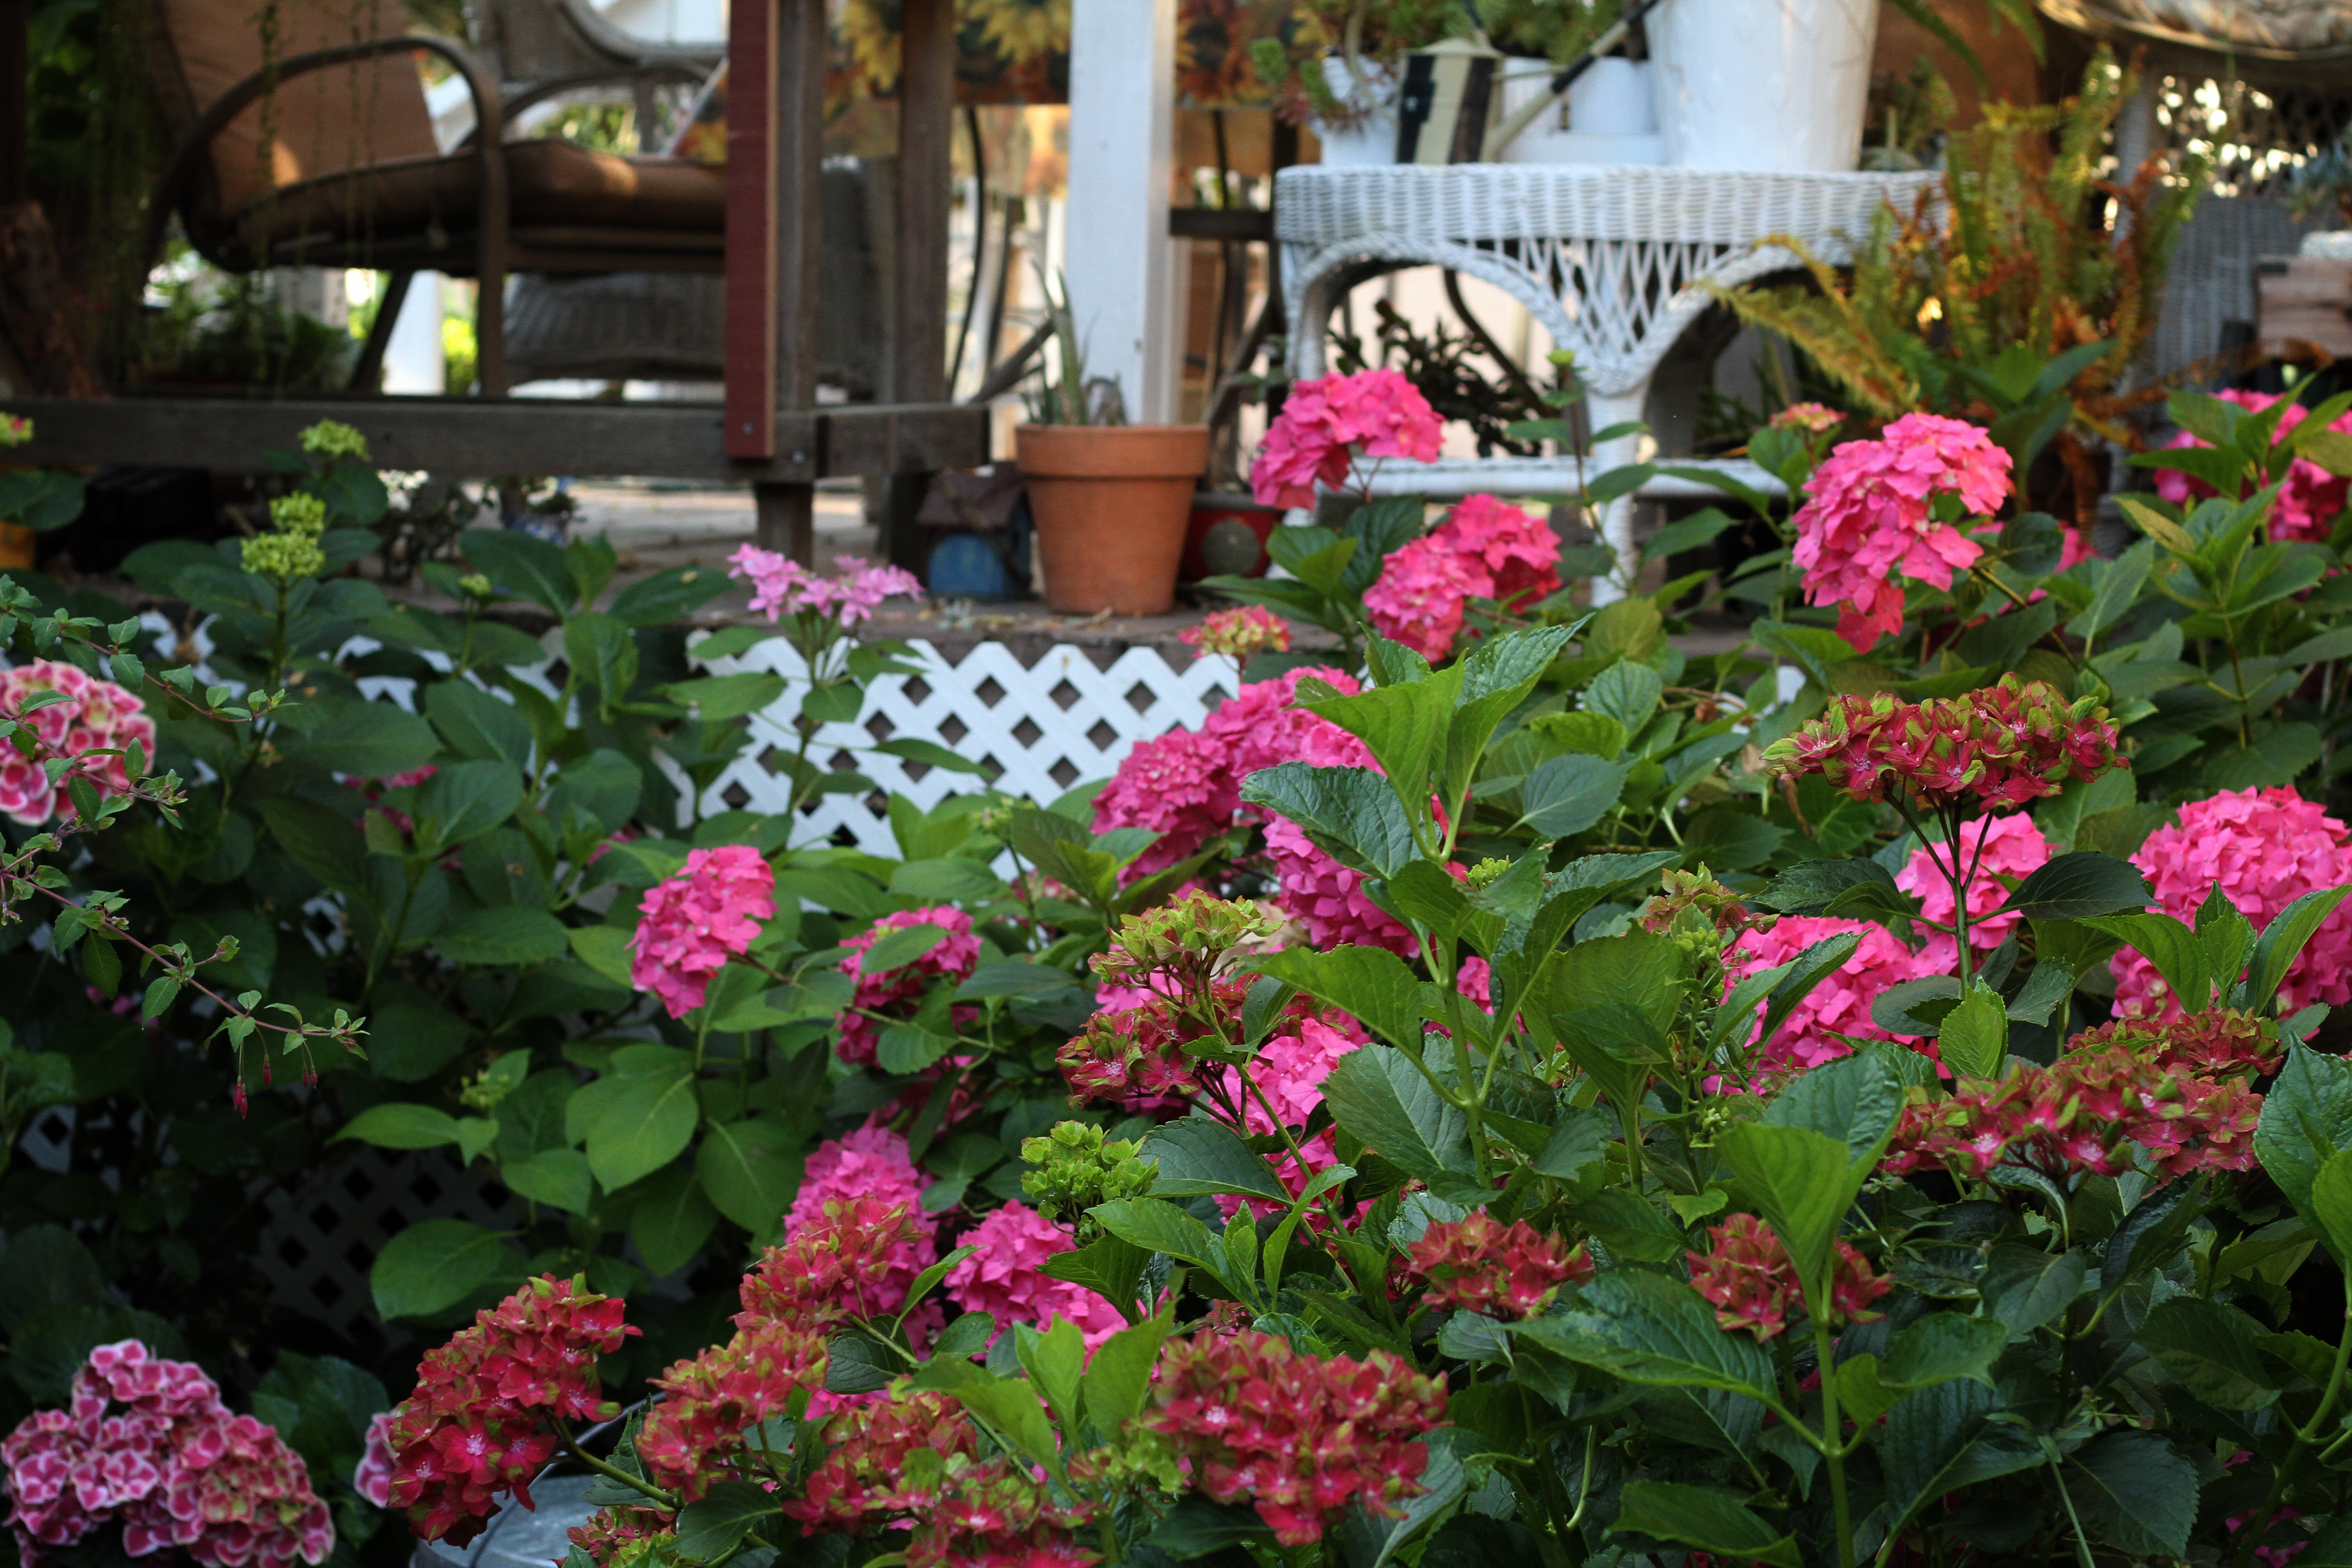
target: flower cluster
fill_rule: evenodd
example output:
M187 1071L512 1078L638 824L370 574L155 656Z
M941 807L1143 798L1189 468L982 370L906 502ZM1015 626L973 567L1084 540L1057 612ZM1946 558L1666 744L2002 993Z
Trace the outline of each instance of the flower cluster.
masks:
M129 792L131 782L124 755L89 756L89 752L124 750L136 742L150 762L153 759L156 731L142 700L121 686L61 661L39 659L0 672L0 713L16 720L50 757L85 758L73 772L89 780L102 796ZM11 746L0 746L0 810L22 824L36 826L74 811L63 777L52 780L37 758ZM25 705L47 691L58 693L67 699L26 712Z
M2091 779L2117 762L2117 730L2104 708L2089 696L2070 703L2044 681L2020 681L2012 673L1993 686L1958 697L1911 704L1891 696L1838 695L1822 716L1766 749L1766 764L1783 778L1822 775L1856 800L1883 800L1890 785L1932 809L1972 800L1991 810L2014 808L2061 791L2066 781Z
M1247 605L1208 615L1202 625L1180 631L1178 640L1199 650L1199 656L1221 654L1234 658L1240 667L1260 653L1287 651L1292 645L1289 624L1261 606Z
M1254 1135L1273 1135L1284 1128L1303 1131L1323 1102L1321 1085L1341 1058L1363 1046L1367 1037L1354 1020L1333 1008L1317 1012L1300 997L1286 1010L1297 1027L1266 1038L1246 1068L1212 1067L1202 1071L1203 1087L1230 1108L1238 1108L1242 1131ZM1300 1142L1306 1168L1286 1149L1274 1157L1278 1176L1294 1194L1303 1191L1314 1174L1338 1163L1333 1131L1328 1127ZM1240 1200L1223 1197L1219 1203L1230 1213L1237 1209Z
M2014 911L1998 913L2011 889L2001 879L2021 879L2048 862L2052 847L2028 816L2017 814L1979 818L1964 824L1956 840L1959 872L1968 882L1967 905L1971 948L1996 949L2015 928L2021 917ZM1916 848L1894 879L1897 888L1919 899L1924 918L1947 925L1954 924L1957 911L1951 868L1952 845ZM1937 961L1934 972L1943 972L1957 951L1956 940L1939 935L1931 942L1928 957Z
M2126 1142L2144 1144L2168 1177L2201 1170L2242 1171L2254 1164L2252 1140L2263 1100L2241 1081L2201 1079L2168 1055L2160 1040L2140 1036L2095 1033L2079 1036L2051 1068L2019 1062L1999 1083L1963 1081L1948 1098L1906 1108L1882 1168L1898 1175L1927 1164L1977 1178L2004 1162L2022 1165L2059 1182L2084 1173L2116 1175L2127 1167Z
M0 447L12 447L30 443L34 434L34 422L28 417L0 413Z
M1203 1490L1218 1502L1251 1501L1284 1547L1319 1541L1333 1514L1352 1500L1376 1515L1398 1517L1403 1501L1421 1493L1428 1450L1412 1440L1442 1422L1446 1394L1442 1380L1415 1374L1399 1358L1376 1349L1360 1362L1346 1356L1320 1358L1299 1352L1279 1337L1247 1331L1228 1336L1210 1331L1171 1342L1163 1357L1147 1424L1169 1438Z
M2158 909L2194 925L2196 912L2216 887L2260 931L2301 895L2352 881L2352 845L2347 845L2347 826L2289 787L2226 791L2180 805L2177 824L2156 829L2131 858L2147 879ZM2289 968L2278 993L2284 1016L2319 1001L2338 1006L2352 999L2352 901L2332 910ZM2128 948L2113 960L2118 1016L2161 1018L2178 1014L2181 1005L2149 962ZM2201 1008L2207 999L2193 998L2189 1005Z
M2175 1015L2162 1021L2119 1017L2084 1031L2069 1043L2076 1052L2097 1051L2117 1044L2165 1068L2213 1079L2249 1072L2267 1076L2282 1065L2285 1050L2270 1023L2255 1015L2225 1007L2215 1007L2190 1016Z
M866 621L884 600L891 596L922 597L920 583L906 570L894 566L868 566L862 558L844 556L835 558L841 575L826 578L780 553L746 543L730 557L730 577L751 581L754 590L749 607L753 613L764 613L772 623L785 615L806 615L836 621L845 630Z
M1581 1248L1564 1252L1557 1239L1518 1220L1504 1226L1481 1211L1460 1221L1433 1222L1407 1249L1409 1276L1427 1282L1425 1305L1465 1309L1490 1317L1523 1320L1538 1315L1549 1305L1561 1283L1589 1281L1594 1268Z
M2294 458L2272 507L2267 527L2272 540L2305 540L2324 542L2330 537L2336 518L2345 510L2352 480L2335 475L2306 458ZM2158 494L2178 506L2217 494L2208 483L2179 470L2159 469L2155 482ZM2281 395L2227 388L2215 395L2254 414L2272 407ZM2273 434L2273 446L2287 437L2310 412L2299 403L2284 412ZM2168 441L2168 447L2205 447L2210 444L2184 429ZM2328 428L2352 434L2352 411L2337 416Z
M1726 993L1749 974L1787 963L1814 944L1851 931L1862 936L1854 952L1801 1001L1750 1065L1769 1079L1851 1054L1853 1040L1891 1037L1871 1020L1871 1005L1881 993L1898 983L1946 971L1945 962L1911 950L1884 926L1875 923L1821 917L1782 917L1768 928L1748 930L1725 954Z
M1138 1142L1108 1139L1102 1128L1073 1120L1056 1123L1047 1134L1024 1140L1020 1156L1028 1168L1022 1179L1023 1193L1036 1202L1038 1213L1048 1221L1073 1221L1083 1236L1088 1226L1087 1211L1103 1203L1145 1195L1156 1179L1156 1164L1139 1159Z
M658 1543L673 1539L673 1515L654 1509L606 1508L591 1516L586 1524L568 1529L566 1539L598 1568L628 1568L654 1552Z
M764 1318L739 1329L729 1342L677 1363L650 1382L668 1396L647 1412L635 1447L654 1479L687 1503L698 1500L724 1475L719 1467L746 1447L745 1431L787 1412L794 1394L814 1394L822 1389L829 1359L824 1331Z
M1209 1037L1209 1027L1178 999L1153 994L1132 1006L1106 1008L1090 1016L1084 1033L1073 1037L1056 1052L1056 1065L1069 1087L1074 1105L1095 1100L1142 1110L1187 1093L1199 1086L1197 1064L1182 1048L1187 1043ZM1209 1001L1224 1021L1227 1038L1239 1038L1239 1013L1248 987L1237 982L1219 981L1212 985Z
M363 464L370 460L369 447L362 433L351 425L332 420L320 420L299 432L299 442L305 454L327 463L346 459Z
M868 1319L887 1315L903 1305L913 1280L936 1253L930 1226L905 1199L858 1196L827 1200L815 1215L793 1220L785 1242L764 1249L761 1261L742 1279L738 1290L742 1306L734 1321L746 1329L766 1321L824 1327L851 1317Z
M745 845L691 850L681 871L647 890L640 901L640 919L634 939L633 984L659 995L669 1016L677 1019L702 1005L709 982L731 957L743 955L759 934L759 921L774 915L774 874L757 850Z
M1794 429L1814 435L1825 434L1843 422L1847 416L1819 402L1801 402L1786 406L1770 416L1767 424L1773 429Z
M834 1446L809 1477L804 1496L781 1506L808 1531L825 1527L861 1536L873 1530L910 1529L905 1559L910 1568L1083 1568L1097 1558L1069 1539L1068 1531L1093 1519L1089 1504L1058 1502L1029 1472L1002 1458L980 1460L972 1430L953 1401L934 1392L898 1389L891 1399L846 1411L829 1423L824 1436Z
M1810 604L1840 606L1839 635L1864 652L1883 635L1901 631L1905 599L1897 574L1949 589L1956 571L1969 568L1982 553L1980 545L1932 514L1937 496L1955 495L1966 514L1986 517L1999 509L2008 495L2011 459L1983 430L1960 420L1916 412L1888 425L1878 439L1841 443L1816 469L1808 487L1808 499L1791 519L1799 538L1792 552Z
M1787 1329L1791 1315L1801 1315L1804 1306L1803 1286L1781 1240L1769 1226L1751 1215L1740 1214L1710 1229L1711 1251L1685 1253L1694 1287L1717 1308L1717 1323L1727 1331L1747 1329L1759 1342L1769 1341ZM1841 1322L1865 1322L1882 1315L1868 1310L1869 1304L1892 1289L1892 1278L1876 1272L1864 1256L1843 1240L1836 1242L1830 1287L1832 1315Z
M929 1180L913 1165L905 1137L886 1128L866 1127L822 1142L807 1158L800 1187L785 1217L786 1252L796 1247L840 1254L839 1268L860 1269L823 1289L845 1310L864 1317L897 1310L915 1277L934 1259L936 1226L920 1203ZM805 1249L781 1271L805 1271L810 1290L828 1276ZM763 1263L761 1273L775 1272Z
M222 1402L217 1386L195 1364L156 1358L139 1341L129 1340L96 1347L71 1380L68 1409L37 1411L0 1442L0 1465L5 1466L12 1531L26 1568L39 1568L104 1522L121 1522L123 1552L135 1558L174 1547L208 1568L286 1568L298 1560L316 1565L334 1548L335 1536L330 1510L314 1494L305 1463L271 1427L250 1415L233 1415Z
M532 1280L422 1360L415 1390L399 1408L388 1440L395 1457L389 1505L405 1511L415 1534L462 1545L479 1532L504 1490L531 1507L528 1485L558 1447L549 1419L604 1419L618 1408L603 1402L596 1357L618 1350L625 1337L640 1331L622 1322L623 1301L578 1289L574 1282L544 1276Z
M992 1211L961 1240L978 1250L951 1268L945 1279L947 1294L964 1312L985 1311L996 1321L998 1335L1016 1322L1045 1329L1057 1316L1078 1326L1090 1351L1126 1326L1124 1318L1108 1299L1087 1287L1045 1275L1040 1265L1074 1247L1071 1234L1024 1204L1008 1203Z
M1561 587L1558 570L1559 539L1546 521L1483 493L1464 499L1437 529L1388 554L1381 576L1364 594L1365 609L1381 635L1411 647L1433 662L1447 656L1463 628L1467 599L1496 601L1507 610L1517 611Z
M277 531L248 537L240 543L240 561L244 569L283 584L323 571L327 561L320 542L328 519L323 502L315 496L299 492L272 500L269 512Z
M980 947L969 913L948 906L920 908L885 914L869 929L844 944L851 952L837 967L856 983L850 1008L839 1020L838 1054L852 1065L872 1065L876 1060L883 1026L872 1016L909 1016L934 981L961 982L977 967ZM926 924L938 927L946 933L937 944L913 961L886 971L867 973L863 962L875 942L888 931ZM976 1009L957 1009L960 1020L976 1016Z
M1103 981L1146 981L1178 994L1195 994L1207 984L1229 953L1273 935L1280 923L1250 900L1225 900L1197 888L1156 909L1124 916L1108 939L1108 950L1090 958L1088 968Z
M1250 481L1255 497L1261 505L1313 508L1318 485L1335 489L1346 482L1357 450L1369 457L1402 457L1426 463L1438 457L1444 424L1423 395L1397 370L1380 368L1294 383L1264 438L1251 469Z

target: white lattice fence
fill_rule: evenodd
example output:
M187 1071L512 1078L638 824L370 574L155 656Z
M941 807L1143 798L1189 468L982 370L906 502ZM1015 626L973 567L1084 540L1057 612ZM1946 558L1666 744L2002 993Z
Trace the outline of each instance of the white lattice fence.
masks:
M818 841L845 829L860 848L877 854L898 853L884 807L887 794L897 791L928 810L953 792L974 787L972 777L859 748L893 737L933 741L982 765L994 786L1045 804L1081 782L1108 776L1137 742L1197 724L1237 686L1231 660L1208 657L1177 669L1155 647L1131 647L1101 666L1078 646L1056 645L1026 668L1004 643L983 642L952 665L929 643L915 642L919 675L873 681L858 721L825 724L812 738L810 757L818 765L859 772L877 785L870 795L826 795L805 811L800 842ZM706 794L704 809L782 810L792 782L781 761L798 746L792 721L805 687L805 668L787 644L774 640L711 667L720 673L768 668L793 682L778 704L752 720L753 744Z

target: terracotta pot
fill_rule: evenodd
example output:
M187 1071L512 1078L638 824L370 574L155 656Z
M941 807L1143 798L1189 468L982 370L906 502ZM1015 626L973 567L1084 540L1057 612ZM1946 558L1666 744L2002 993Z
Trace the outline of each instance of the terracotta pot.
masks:
M1170 610L1194 491L1206 467L1210 434L1204 426L1021 426L1015 431L1017 461L1027 485L1049 607L1065 614L1157 614Z

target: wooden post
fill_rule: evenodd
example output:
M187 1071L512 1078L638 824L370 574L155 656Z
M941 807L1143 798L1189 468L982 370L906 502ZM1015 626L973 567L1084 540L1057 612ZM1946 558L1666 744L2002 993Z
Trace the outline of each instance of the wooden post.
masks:
M29 73L28 29L30 0L0 0L0 205L12 205L31 199L27 167Z
M948 237L954 126L955 19L953 0L902 0L898 89L898 146L893 194L894 226L890 278L892 336L886 357L887 397L898 403L944 401L950 394L946 376ZM869 508L878 500L878 554L920 576L927 569L914 521L933 476L926 470L879 475L869 487Z
M757 460L777 458L776 413L814 405L821 224L819 195L825 32L823 0L735 0L730 8L726 444L730 457ZM756 529L759 544L813 564L813 484L754 482ZM819 454L793 454L794 461L818 461Z

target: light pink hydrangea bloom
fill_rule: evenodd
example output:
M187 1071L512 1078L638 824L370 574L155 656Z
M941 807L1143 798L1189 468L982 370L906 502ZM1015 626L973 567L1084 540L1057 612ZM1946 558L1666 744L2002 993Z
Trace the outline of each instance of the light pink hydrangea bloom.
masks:
M900 596L920 599L923 590L912 574L895 566L869 566L862 557L839 556L834 561L841 575L825 578L780 553L746 543L730 557L730 577L751 580L755 589L749 607L774 621L788 614L809 613L835 619L846 629L865 622L887 597Z
M1491 966L1487 960L1472 954L1463 960L1458 969L1455 989L1461 994L1474 1000L1481 1009L1491 1012L1493 1007Z
M1862 931L1862 941L1845 963L1814 988L1794 1010L1752 1065L1764 1073L1804 1069L1851 1053L1852 1047L1836 1036L1874 1039L1893 1037L1871 1021L1870 1005L1889 985L1944 970L1932 963L1929 952L1916 954L1885 927L1873 922L1811 917L1781 917L1769 931L1746 931L1725 955L1726 994L1746 975L1788 962L1815 943L1846 931Z
M312 1490L305 1464L267 1423L226 1410L213 1382L195 1364L153 1358L142 1342L131 1340L98 1347L72 1381L68 1409L35 1412L0 1443L0 1464L7 1470L10 1524L26 1568L38 1568L51 1558L41 1549L71 1546L96 1526L120 1520L123 1552L135 1558L174 1547L207 1568L289 1568L294 1562L320 1563L335 1545L331 1516Z
M1968 903L1971 948L1989 951L1999 946L2014 929L2020 918L2016 912L1995 914L2011 894L1998 876L2021 879L2049 861L2051 847L2028 816L2017 814L1972 820L1961 827L1960 850L1964 873L1973 865L1976 873L1969 885ZM1956 913L1951 881L1944 868L1948 859L1948 851L1940 845L1931 853L1926 847L1915 850L1895 879L1897 888L1920 899L1922 913L1928 919L1950 924ZM1948 952L1958 945L1938 936Z
M1310 943L1318 948L1349 944L1384 947L1408 956L1415 950L1411 931L1362 891L1362 877L1324 852L1295 824L1278 816L1266 817L1265 844L1280 889L1275 902L1301 921ZM1318 766L1378 768L1370 753L1357 738L1328 723L1303 735L1302 760Z
M2307 458L2296 458L2292 463L2273 506L2268 526L2272 540L2328 540L2336 516L2345 509L2352 479L2336 476ZM2177 470L2157 469L2156 489L2162 498L2178 505L2217 494L2206 482ZM2216 395L2255 414L2269 408L2282 395L2229 389ZM2283 414L2273 434L2273 446L2294 430L2307 415L2308 410L2299 403ZM2210 444L2186 430L2177 433L2167 447L2203 447ZM2334 420L2329 428L2352 435L2352 410Z
M744 845L692 850L680 872L646 891L640 901L641 918L634 939L633 984L659 995L670 1017L679 1017L702 1005L709 982L730 957L742 955L759 934L759 921L775 914L773 872L755 849Z
M2216 884L2259 931L2302 894L2352 881L2352 847L2347 847L2347 825L2290 788L2226 791L2180 806L2178 824L2155 830L2131 859L2147 879L2158 908L2193 926L2196 913ZM2279 994L2283 1015L2319 1001L2339 1006L2352 999L2352 900L2332 911L2288 970ZM2178 1016L2180 1006L2151 963L2128 947L2111 963L2117 984L2115 1012L2120 1016L2158 1018Z
M1044 1331L1059 1316L1080 1329L1087 1351L1092 1351L1127 1326L1125 1319L1106 1298L1085 1287L1044 1274L1039 1265L1075 1246L1070 1234L1024 1204L1013 1202L992 1211L960 1240L979 1249L950 1269L944 1283L947 1296L965 1311L984 1311L995 1318L997 1336L1021 1322Z
M884 914L870 929L843 944L854 951L837 967L856 982L851 1007L839 1020L839 1056L855 1066L874 1063L883 1027L864 1013L911 1009L939 979L961 981L977 967L980 947L969 913L941 905ZM861 967L864 955L885 931L924 924L937 925L949 933L927 953L909 963L880 974L867 975ZM964 1017L977 1016L976 1008L957 1010Z
M1260 505L1313 508L1318 484L1335 489L1347 479L1357 447L1370 457L1402 457L1427 463L1439 456L1444 424L1423 395L1398 371L1381 368L1294 383L1261 445L1251 471L1252 490Z
M124 748L136 740L152 766L154 760L155 728L142 699L114 682L95 678L68 662L42 659L0 672L0 710L14 716L39 692L57 691L69 699L26 714L21 722L57 754L73 758L96 750ZM0 810L22 824L36 826L74 811L63 779L52 784L37 760L25 757L12 746L0 746ZM78 770L93 782L101 796L127 792L131 787L124 758L117 756L92 760Z
M802 1183L785 1216L785 1237L823 1218L827 1204L845 1205L851 1199L872 1198L888 1205L903 1205L915 1223L919 1237L895 1243L887 1256L888 1267L876 1300L882 1310L896 1310L918 1275L936 1259L937 1218L924 1211L920 1198L929 1180L911 1163L907 1138L884 1127L863 1127L821 1142L806 1160Z
M1808 485L1809 499L1792 518L1799 538L1793 552L1810 603L1841 606L1840 635L1865 652L1882 635L1901 629L1905 597L1898 574L1945 587L1982 554L1981 547L1952 526L1933 521L1929 507L1938 493L1957 493L1970 514L1990 515L2006 500L2011 459L1984 431L1961 420L1916 412L1888 425L1880 439L1843 443L1822 464Z
M1434 531L1387 555L1381 576L1365 594L1364 604L1377 631L1434 661L1445 658L1461 632L1467 598L1495 600L1516 611L1559 589L1559 540L1548 521L1486 494L1465 497Z
M363 1442L362 1457L352 1477L352 1486L358 1495L378 1508L389 1508L389 1491L397 1458L389 1442L396 1411L384 1411L372 1416Z

